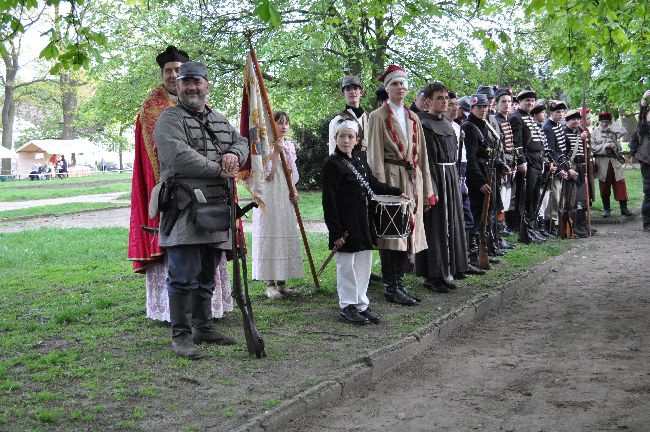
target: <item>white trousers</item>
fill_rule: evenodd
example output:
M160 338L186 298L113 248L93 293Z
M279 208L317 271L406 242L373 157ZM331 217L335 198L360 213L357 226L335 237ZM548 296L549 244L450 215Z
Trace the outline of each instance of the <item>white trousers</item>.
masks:
M512 196L512 184L508 182L500 186L500 193L501 199L503 206L503 212L508 211L514 208L511 204Z
M542 199L542 203L540 207L540 209L538 213L538 216L544 219L546 219L547 209L549 206L550 193L550 189L547 189Z
M336 263L337 275L337 291L339 299L339 304L341 309L351 305L355 306L360 311L366 310L369 304L369 300L367 296L368 285L370 277L372 262L372 250L365 250L353 253L339 252L335 253L334 258Z

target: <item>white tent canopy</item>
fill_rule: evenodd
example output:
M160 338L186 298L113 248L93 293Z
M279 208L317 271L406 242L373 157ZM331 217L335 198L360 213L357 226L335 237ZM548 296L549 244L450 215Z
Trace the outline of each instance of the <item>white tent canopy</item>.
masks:
M51 139L53 140L31 140L17 150L18 158L17 172L21 176L28 174L36 163L42 164L48 162L53 155L59 158L64 155L69 164L72 162L72 154L75 154L77 165L87 165L93 169L96 161L101 158L102 149L85 139L63 140Z

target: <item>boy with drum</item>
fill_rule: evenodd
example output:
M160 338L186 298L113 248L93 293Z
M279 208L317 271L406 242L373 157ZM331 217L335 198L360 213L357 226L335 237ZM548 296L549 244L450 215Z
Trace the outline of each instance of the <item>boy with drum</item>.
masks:
M367 292L372 261L371 251L375 243L369 221L368 212L369 205L375 194L396 195L408 199L398 188L389 186L378 181L372 174L366 160L365 153L354 149L359 140L357 122L344 119L335 125L335 139L337 147L324 163L322 177L324 219L329 231L329 248L337 250L334 255L337 272L337 291L339 298L340 311L339 318L344 322L357 325L380 322L381 317L370 310Z

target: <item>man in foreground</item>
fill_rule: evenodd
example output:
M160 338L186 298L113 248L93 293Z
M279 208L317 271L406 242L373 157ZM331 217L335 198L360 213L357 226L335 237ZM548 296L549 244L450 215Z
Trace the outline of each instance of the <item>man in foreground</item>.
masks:
M161 115L153 132L158 148L161 181L173 181L176 186L171 189L176 198L169 201L161 215L160 245L166 248L168 260L167 288L169 296L172 346L178 356L194 359L202 355L195 344L205 342L226 345L236 343L233 339L222 335L214 330L211 309L211 300L214 287L214 270L217 258L223 250L231 250L231 232L229 209L221 217L199 218L204 205L216 206L227 203L228 180L235 177L249 155L248 142L227 122L226 118L206 105L208 89L208 70L201 62L187 62L180 66L178 81L178 105L167 108Z

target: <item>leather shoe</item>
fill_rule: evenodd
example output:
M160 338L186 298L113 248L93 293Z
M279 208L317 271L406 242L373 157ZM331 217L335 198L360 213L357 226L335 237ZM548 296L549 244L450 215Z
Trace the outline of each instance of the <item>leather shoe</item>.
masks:
M622 216L626 216L628 217L633 216L633 213L626 207L622 208L621 209L621 214Z
M413 306L419 303L416 300L409 296L408 296L398 289L393 290L395 291L385 291L384 294L385 299L389 302L407 306Z
M340 320L347 323L357 325L364 325L369 323L369 319L366 317L361 315L358 311L355 306L350 305L340 310L339 317Z
M453 290L457 289L457 285L456 285L449 281L445 279L443 279L442 282L442 284L448 288L449 290Z
M611 213L611 210L609 209L604 209L603 211L602 218L606 218L610 217Z
M491 256L504 256L508 253L500 249L494 249L493 251L488 254Z
M192 339L195 344L206 343L219 345L224 346L235 345L238 341L231 337L222 334L213 329L203 330L195 328L192 335Z
M494 257L489 257L488 259L489 263L494 264L496 264L500 263L500 260Z
M502 249L513 249L515 248L515 244L509 242L504 239L500 239L498 246Z
M382 319L380 315L372 312L370 308L369 307L362 311L358 312L360 315L368 319L370 323L377 324L382 321L380 320Z
M479 275L483 275L487 272L485 270L478 267L472 264L469 264L468 262L468 270L465 272L468 274Z
M467 277L466 273L462 272L460 272L453 275L454 280L459 280L466 279Z

